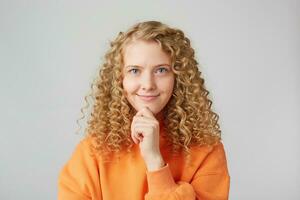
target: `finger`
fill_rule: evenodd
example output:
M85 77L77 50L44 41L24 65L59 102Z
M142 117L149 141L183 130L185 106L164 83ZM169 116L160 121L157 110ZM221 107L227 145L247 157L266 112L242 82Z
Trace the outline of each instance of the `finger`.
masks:
M151 123L155 123L158 121L156 120L155 119L144 116L134 116L132 124L133 122L133 124L139 122Z
M138 133L138 137L137 135L139 141L142 142L144 137L142 133Z
M154 133L155 127L154 125L150 124L141 124L141 123L134 126L133 131L134 137L140 140L140 139L144 139L146 137L153 136L152 133Z
M133 135L136 139L140 139L144 137L145 135L145 133L148 128L147 124L143 124L139 123L140 124L136 124L133 128Z
M132 127L131 130L131 137L135 144L138 144L139 142L138 136L137 138L134 130L134 127Z
M136 122L132 124L131 129L131 136L133 140L136 144L142 141L143 141L144 136L145 132L145 129L148 129L149 125L151 126L152 125L147 122Z
M135 121L133 120L131 124L131 137L135 144L138 144L139 142L138 138L135 137L135 135L134 131L135 133L134 129Z
M136 144L143 141L144 135L143 130L150 125L153 124L157 123L157 122L151 111L146 107L142 108L144 109L139 110L133 118L131 126L131 136L133 140ZM142 126L139 130L139 132L136 131L135 128L137 125L141 125ZM143 114L144 113L146 114Z
M131 137L135 144L138 144L139 142L139 140L133 135L135 134L131 134Z
M150 129L153 131L159 130L160 129L160 125L158 121L157 120L149 119L150 118L146 119L144 118L146 117L135 117L134 121L132 125L132 127L134 127L138 125L141 125L145 127L145 129L151 128Z
M142 109L141 109L134 115L137 116L143 116L142 113Z
M131 133L131 138L133 139L134 143L139 144L137 143L141 142L144 136L143 135L141 132L137 132L135 131Z
M155 118L155 117L152 112L149 108L145 106L146 107L144 107L136 113L136 116L145 116L151 118Z
M137 144L141 142L142 142L144 137L142 132L138 131L136 131L132 133L131 136L134 142Z
M142 115L153 119L154 118L155 118L151 110L146 106L144 107L140 110Z

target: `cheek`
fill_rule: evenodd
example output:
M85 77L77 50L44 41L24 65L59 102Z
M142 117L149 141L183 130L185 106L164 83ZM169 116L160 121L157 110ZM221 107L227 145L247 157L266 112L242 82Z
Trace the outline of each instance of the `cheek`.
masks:
M134 91L136 87L136 83L135 85L134 81L130 80L126 78L124 78L122 83L123 85L124 92L127 94L128 93L130 93Z
M175 78L170 78L168 79L167 79L159 83L159 84L163 90L169 93L172 93L174 85L175 80L173 79Z

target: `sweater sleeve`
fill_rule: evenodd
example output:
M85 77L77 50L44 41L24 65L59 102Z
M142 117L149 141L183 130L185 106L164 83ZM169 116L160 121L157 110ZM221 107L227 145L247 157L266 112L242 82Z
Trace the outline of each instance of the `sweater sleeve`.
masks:
M221 143L213 147L212 151L206 156L205 160L201 163L193 177L190 182L186 182L180 181L176 183L173 178L170 169L168 165L156 171L147 173L147 176L149 191L145 196L145 200L193 200L197 199L202 200L227 200L229 193L230 178L227 167L227 163L224 148L222 143Z
M93 199L102 200L101 194L101 190L99 176L99 172L96 160L91 153L90 147L86 138L77 145L71 157L68 161L63 167L60 172L58 180L58 200L95 200Z

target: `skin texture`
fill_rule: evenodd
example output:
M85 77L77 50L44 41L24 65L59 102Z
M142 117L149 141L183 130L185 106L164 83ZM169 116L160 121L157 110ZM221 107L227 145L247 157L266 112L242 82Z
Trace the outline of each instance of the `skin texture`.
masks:
M160 48L159 44L153 41L147 41L137 40L130 43L125 47L124 51L123 86L127 100L134 107L137 112L132 121L131 128L131 136L134 142L139 145L142 156L149 171L153 171L161 168L164 164L159 148L159 121L163 118L162 114L162 110L168 102L172 95L175 77L171 67L171 58ZM152 100L142 100L141 96L157 96Z

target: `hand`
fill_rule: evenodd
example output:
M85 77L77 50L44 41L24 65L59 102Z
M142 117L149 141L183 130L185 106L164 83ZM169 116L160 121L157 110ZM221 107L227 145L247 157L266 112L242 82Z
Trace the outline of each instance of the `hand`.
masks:
M139 145L142 156L147 166L148 170L152 171L160 168L164 166L164 162L161 155L159 147L159 129L160 131L159 123L156 119L152 112L146 106L136 113L133 119L131 126L131 136L134 142Z

